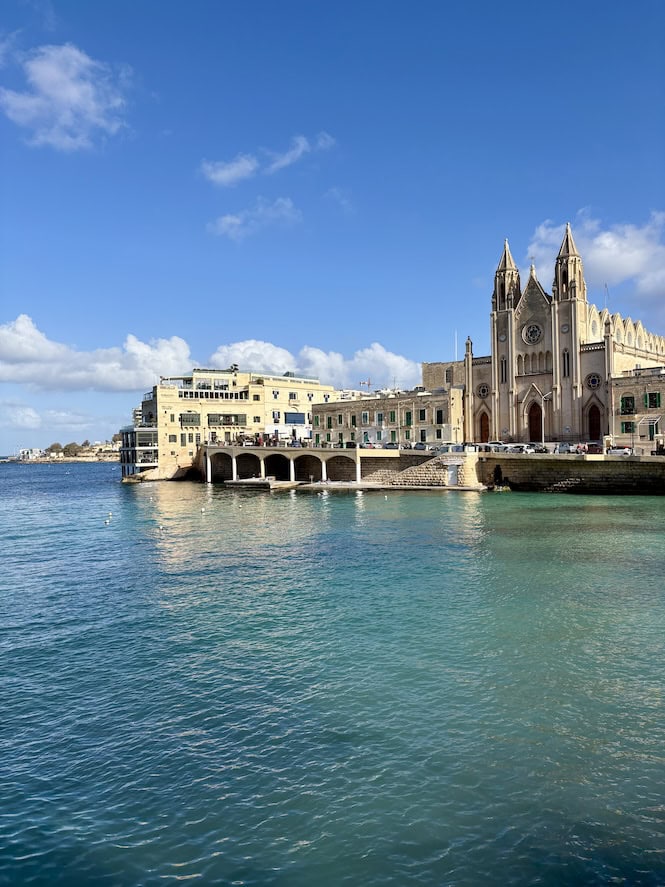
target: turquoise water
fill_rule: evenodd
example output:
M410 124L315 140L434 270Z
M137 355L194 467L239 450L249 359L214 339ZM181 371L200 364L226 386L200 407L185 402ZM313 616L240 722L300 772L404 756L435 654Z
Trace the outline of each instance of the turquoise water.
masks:
M0 884L148 885L182 881L230 885L556 885L665 884L665 536L665 499L458 493L248 493L190 484L120 485L117 466L1 466L0 473L2 544L0 583L0 773Z

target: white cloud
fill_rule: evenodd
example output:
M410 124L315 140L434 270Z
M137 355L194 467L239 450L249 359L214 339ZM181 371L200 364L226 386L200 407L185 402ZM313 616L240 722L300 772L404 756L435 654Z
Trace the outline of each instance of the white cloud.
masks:
M51 341L37 328L31 318L21 314L16 320L0 326L0 382L25 384L38 389L61 390L135 391L148 388L156 382L160 375L173 375L190 371L193 363L187 343L177 336L145 343L129 333L122 348L116 347L85 352L76 350L64 344Z
M350 358L346 358L339 352L327 352L313 346L304 346L297 355L271 343L255 340L247 340L219 347L211 359L213 367L225 369L235 362L241 370L271 373L281 375L288 371L318 378L322 382L340 388L360 389L360 383L371 380L371 388L398 387L408 388L419 384L421 377L420 364L388 351L378 342L358 351Z
M634 287L635 301L643 303L645 307L655 297L665 295L665 212L653 212L645 225L621 224L603 227L601 221L593 218L585 211L580 211L572 226L573 236L584 265L585 277L590 288L602 289L606 283L608 287L630 284ZM549 286L555 262L565 231L565 224L557 225L547 219L536 228L528 249L529 255L533 256L540 279Z
M270 203L263 198L258 198L253 208L244 210L234 214L227 214L219 217L207 226L209 232L219 236L225 236L237 242L241 241L247 237L256 233L269 226L294 224L301 221L302 215L289 198L281 197Z
M258 168L258 160L251 155L239 154L231 161L227 162L219 161L213 162L204 160L201 165L201 169L205 177L214 184L225 187L232 186L245 179L252 177Z
M211 364L213 368L225 369L233 364L237 364L241 370L281 374L290 371L295 371L297 367L296 361L292 354L285 349L270 343L258 340L251 339L227 345L220 346L211 357Z
M202 161L201 170L206 178L214 184L220 186L227 187L235 185L241 181L254 176L260 168L261 164L255 155L239 153L232 161ZM292 138L290 147L284 153L278 153L263 149L270 160L261 171L265 174L272 174L296 163L304 156L313 151L327 151L335 145L335 140L328 132L322 131L315 138L313 144L305 136L297 135Z
M123 91L129 76L128 67L116 73L110 66L95 60L72 44L41 46L23 58L22 67L29 86L29 90L22 92L0 87L0 107L12 122L31 131L30 143L37 146L48 145L61 151L73 151L90 148L96 136L113 135L125 126L123 116L126 104Z
M34 409L26 404L14 401L2 401L0 404L0 423L3 428L10 430L35 430L42 427L42 419L38 412Z
M195 366L206 365L224 370L234 363L242 370L282 375L289 371L317 378L336 387L360 389L360 383L371 380L371 388L399 387L408 388L420 383L420 364L403 356L390 352L377 342L358 350L349 358L337 352L306 345L296 354L273 343L251 339L219 346L209 360L202 364L191 357L189 344L176 336L146 343L129 333L122 347L79 351L67 345L49 340L27 315L20 315L16 320L0 326L0 383L23 385L35 390L126 392L145 391L158 382L159 377L186 374ZM85 414L39 413L30 407L13 400L0 405L0 424L11 406L14 427L31 428L60 425L70 428L89 427L90 422Z

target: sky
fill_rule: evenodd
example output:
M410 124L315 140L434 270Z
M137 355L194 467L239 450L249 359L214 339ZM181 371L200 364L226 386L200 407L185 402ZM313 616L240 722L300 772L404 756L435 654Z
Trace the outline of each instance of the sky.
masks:
M461 359L468 336L476 355L488 354L492 281L506 237L525 282L532 261L547 293L566 222L570 222L585 269L589 302L641 321L651 333L665 334L665 9L662 0L546 2L471 0L465 3L325 0L141 0L3 0L0 16L0 455L57 442L105 440L131 420L131 411L159 378L206 367L314 375L328 385L367 389L419 385L421 362Z

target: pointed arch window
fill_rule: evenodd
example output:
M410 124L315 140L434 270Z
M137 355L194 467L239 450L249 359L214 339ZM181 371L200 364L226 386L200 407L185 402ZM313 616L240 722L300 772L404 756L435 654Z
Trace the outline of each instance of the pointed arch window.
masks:
M501 383L505 383L507 380L507 361L505 357L501 357L500 362L500 379Z
M564 349L562 357L562 377L570 377L570 353L568 349Z

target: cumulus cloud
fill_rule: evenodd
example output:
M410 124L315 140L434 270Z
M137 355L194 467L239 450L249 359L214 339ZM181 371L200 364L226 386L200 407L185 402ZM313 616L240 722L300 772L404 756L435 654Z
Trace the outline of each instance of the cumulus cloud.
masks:
M271 343L257 340L247 340L219 347L211 359L213 367L224 369L236 363L241 370L280 374L293 372L315 377L325 384L330 384L338 388L358 388L371 379L371 388L401 387L406 389L420 383L420 365L416 362L388 351L378 342L359 350L349 359L338 352L324 350L310 346L304 346L297 355Z
M129 333L121 347L81 351L48 339L28 315L21 315L15 320L0 326L0 383L24 385L35 390L123 392L145 391L164 377L188 374L195 365L223 369L236 363L241 370L280 375L290 372L319 378L321 382L340 388L358 388L371 380L371 388L411 387L420 383L420 364L388 350L377 342L358 350L351 357L307 345L303 346L297 354L273 343L251 339L219 346L207 362L193 360L188 343L176 336L146 343ZM43 427L43 417L30 407L14 401L0 404L0 421L10 408L13 426L27 428ZM56 413L48 416L48 425L62 425L75 429L79 420L72 414L61 421ZM89 422L82 413L79 422Z
M144 343L130 333L126 338L123 346L89 351L78 351L67 345L49 340L36 326L29 316L21 315L15 320L0 326L0 382L25 384L39 389L62 390L136 391L147 388L156 383L160 375L174 375L190 371L193 364L188 344L178 336Z
M245 179L252 177L258 168L258 161L254 156L246 154L239 154L232 160L228 162L220 161L213 162L204 160L201 165L201 170L206 178L215 185L226 187L232 186Z
M252 208L243 210L234 214L227 214L219 217L207 226L208 231L214 235L225 236L237 242L257 233L266 227L278 225L290 225L300 222L302 217L301 213L295 206L290 198L280 197L271 203L260 196Z
M129 78L128 67L116 72L108 65L95 60L72 44L40 46L22 58L21 65L29 88L23 92L0 87L0 107L11 121L31 132L29 142L36 146L46 145L67 152L90 148L96 137L114 135L125 126L124 116L126 101L123 93Z
M583 261L586 279L589 286L598 289L629 283L634 289L636 301L649 302L655 297L665 295L665 212L653 212L645 225L621 224L604 227L600 220L592 218L587 212L581 210L572 226L574 239ZM565 232L565 225L547 220L537 227L528 248L529 255L533 257L540 279L548 284L554 268L554 263Z

